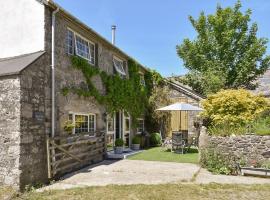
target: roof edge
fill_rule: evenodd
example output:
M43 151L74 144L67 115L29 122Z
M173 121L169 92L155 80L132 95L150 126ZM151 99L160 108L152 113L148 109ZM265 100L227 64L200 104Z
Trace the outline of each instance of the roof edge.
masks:
M108 45L112 48L116 50L117 51L130 59L131 59L138 63L144 70L148 71L152 70L151 69L141 64L139 61L134 58L130 56L118 47L114 45L108 40L100 34L98 33L86 24L66 10L58 4L56 3L52 0L43 0L44 4L52 8L52 9L56 9L59 8L59 10L63 12L66 16L78 23L80 25L87 29L87 30L91 32Z

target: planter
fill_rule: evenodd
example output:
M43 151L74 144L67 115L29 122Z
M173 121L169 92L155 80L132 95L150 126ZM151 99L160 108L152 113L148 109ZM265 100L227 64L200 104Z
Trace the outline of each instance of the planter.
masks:
M140 144L132 144L132 150L140 150Z
M123 152L123 147L114 147L114 153L117 154L122 154Z
M270 169L261 168L247 167L240 167L241 171L241 175L247 175L260 176L269 177L270 175Z

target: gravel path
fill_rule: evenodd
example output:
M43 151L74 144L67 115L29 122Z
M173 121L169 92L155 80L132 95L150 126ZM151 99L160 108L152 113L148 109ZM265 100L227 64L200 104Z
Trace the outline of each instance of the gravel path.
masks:
M95 165L91 166L65 176L63 179L49 186L39 189L38 191L57 189L66 189L78 187L93 186L103 186L113 184L120 185L143 184L154 184L177 183L192 183L205 184L215 182L215 183L230 184L259 184L270 183L270 178L257 178L237 176L214 175L204 169L200 169L199 165L186 163L161 162L151 161L129 160L111 161L107 160Z

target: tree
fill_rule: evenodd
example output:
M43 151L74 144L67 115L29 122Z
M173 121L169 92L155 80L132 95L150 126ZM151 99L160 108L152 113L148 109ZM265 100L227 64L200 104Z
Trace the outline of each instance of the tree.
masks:
M256 23L251 23L251 11L250 9L243 13L240 10L242 6L239 0L232 9L231 7L223 8L218 5L215 13L207 16L202 12L197 20L190 16L189 19L192 25L198 34L196 40L184 39L182 44L177 46L177 52L179 57L183 59L185 67L191 71L180 81L192 87L197 92L203 95L214 93L221 89L236 88L254 89L256 86L255 79L264 73L270 65L270 56L266 55L267 44L268 40L264 38L257 38L257 32L258 28Z

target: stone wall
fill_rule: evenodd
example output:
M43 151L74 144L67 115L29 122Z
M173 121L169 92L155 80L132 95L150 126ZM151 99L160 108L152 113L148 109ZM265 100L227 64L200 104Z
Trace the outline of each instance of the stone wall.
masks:
M20 183L22 187L28 184L37 183L43 183L48 180L47 165L46 136L49 133L46 133L46 124L50 124L50 113L46 115L46 98L50 98L50 94L47 93L50 91L49 73L50 71L50 61L47 53L46 53L24 70L22 72L20 76L21 80L21 118L20 116L21 124L21 141L20 164L21 175L20 178Z
M209 136L204 133L200 134L200 150L207 149L211 149L226 156L230 156L230 159L235 161L237 163L249 166L256 164L260 165L262 163L266 161L270 161L270 136L245 135L239 136L222 137L216 136Z
M170 88L170 92L169 96L172 100L175 99L183 99L183 101L190 104L195 106L199 106L200 102L201 99L197 99L189 95L188 95L172 86ZM188 112L188 132L191 134L195 134L196 132L196 130L194 126L194 121L199 113L200 112L195 111L192 111Z
M20 142L20 83L20 79L16 76L9 76L4 78L0 78L0 184L8 185L12 185L16 188L20 187L19 186L19 177L21 172L19 169Z

